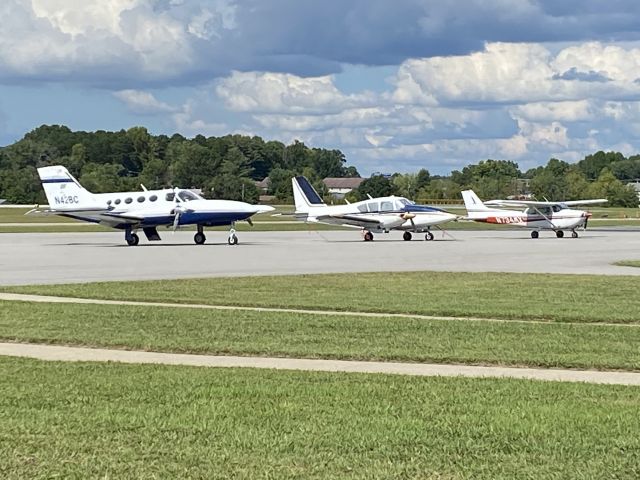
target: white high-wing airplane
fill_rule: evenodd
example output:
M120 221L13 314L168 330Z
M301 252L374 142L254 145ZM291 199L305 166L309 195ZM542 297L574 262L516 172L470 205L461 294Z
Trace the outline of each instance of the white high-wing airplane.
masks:
M468 214L468 218L475 221L496 224L509 224L532 229L531 238L538 238L540 230L553 230L558 238L562 238L565 230L571 230L573 238L578 238L577 228L582 227L586 229L587 223L592 214L587 211L568 208L572 206L607 203L607 199L582 200L558 202L511 200L495 200L484 202L471 190L461 191ZM521 211L503 209L508 207L525 208Z
M430 227L442 224L453 220L458 217L438 208L421 205L417 205L405 198L393 196L373 198L359 202L342 205L330 206L326 205L305 176L292 177L293 190L296 209L295 214L296 218L312 223L323 223L354 227L363 229L365 241L373 241L373 230L387 233L391 230L404 230L403 239L408 242L412 237L412 232L419 233L425 233L425 240L433 240L434 236L430 231Z
M197 232L194 236L195 243L199 245L205 243L204 227L231 225L228 240L229 245L238 244L238 238L233 227L235 222L245 220L251 223L250 217L255 214L273 211L273 207L226 200L207 200L188 190L175 188L169 189L93 194L83 188L63 165L37 168L50 208L43 210L35 208L26 214L54 214L124 230L126 243L132 247L140 243L136 231L141 228L149 241L160 241L157 226L166 226L175 229L187 225L197 225Z

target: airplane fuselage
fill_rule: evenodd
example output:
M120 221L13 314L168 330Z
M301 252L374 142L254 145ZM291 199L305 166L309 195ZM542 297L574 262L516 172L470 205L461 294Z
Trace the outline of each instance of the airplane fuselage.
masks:
M469 212L469 218L475 221L493 224L505 224L539 230L572 230L584 226L591 214L585 211L572 209L561 209L551 212L546 215L532 212L496 209L480 212Z

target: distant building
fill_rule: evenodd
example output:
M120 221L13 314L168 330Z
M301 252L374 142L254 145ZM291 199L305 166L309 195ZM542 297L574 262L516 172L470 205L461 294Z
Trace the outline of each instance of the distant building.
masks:
M255 181L255 184L259 191L261 195L267 193L269 186L270 180L269 182L269 177L265 177L264 179L259 181Z
M6 202L6 199L0 199L0 204L2 204Z
M341 199L350 192L358 187L365 180L360 177L346 177L342 178L328 177L323 180L323 182L327 189L327 193L337 199Z

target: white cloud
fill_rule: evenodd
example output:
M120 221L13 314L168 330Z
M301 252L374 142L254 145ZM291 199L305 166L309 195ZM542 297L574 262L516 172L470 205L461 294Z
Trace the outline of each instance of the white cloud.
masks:
M247 112L310 113L328 113L373 103L374 99L372 95L365 92L357 95L346 95L339 91L334 84L331 76L304 78L290 74L251 72L236 72L230 76L220 80L216 88L216 92L224 101L227 107L235 111Z
M156 99L152 94L148 92L130 89L115 91L113 95L124 103L129 111L133 113L145 115L151 115L164 113L177 112L176 108L169 105Z
M636 81L640 74L640 49L590 42L581 45L564 48L555 56L543 45L531 44L487 43L483 51L461 56L424 58L408 60L401 65L395 80L394 101L419 105L495 102L517 104L523 103L579 100L589 98L617 98L640 97L640 84Z

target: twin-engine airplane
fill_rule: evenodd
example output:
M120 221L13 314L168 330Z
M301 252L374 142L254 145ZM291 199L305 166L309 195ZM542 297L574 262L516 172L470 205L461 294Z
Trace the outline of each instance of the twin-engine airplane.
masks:
M468 214L468 219L480 222L496 224L509 224L532 229L531 238L539 238L539 230L553 230L558 238L562 238L565 230L571 230L573 239L579 237L576 229L581 227L586 229L588 220L591 216L591 212L568 208L572 206L606 203L606 199L583 200L559 202L508 200L491 200L483 203L472 190L461 191ZM524 208L524 211L507 210L503 209L508 207Z
M197 232L194 236L195 243L199 245L205 243L204 227L231 225L227 243L234 245L238 243L238 238L233 227L237 221L247 220L251 225L250 217L255 214L272 211L273 207L226 200L207 200L188 190L182 189L145 190L137 192L128 192L93 194L89 192L62 166L38 167L38 172L50 207L44 211L36 208L26 214L54 214L124 230L126 243L131 246L139 245L139 237L135 232L141 228L149 241L160 241L157 226L164 226L175 229L187 225L197 225Z
M403 238L406 242L412 239L412 233L425 233L425 240L433 240L434 236L430 231L430 227L442 224L454 220L456 216L438 208L416 204L402 197L393 196L374 198L350 204L331 206L326 205L304 175L292 178L293 191L296 209L295 218L311 223L322 223L354 227L363 229L364 241L373 241L373 231L388 233L391 230L404 230Z

